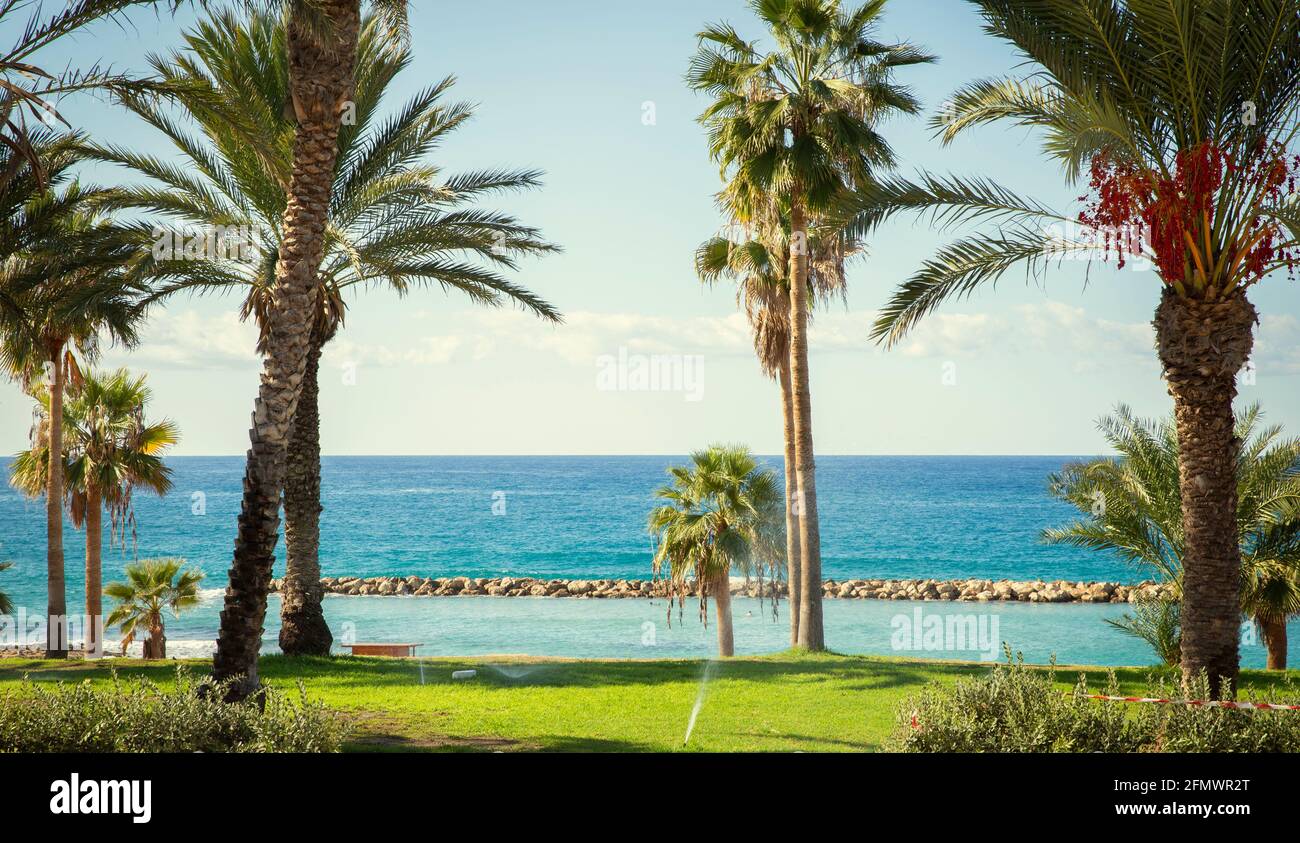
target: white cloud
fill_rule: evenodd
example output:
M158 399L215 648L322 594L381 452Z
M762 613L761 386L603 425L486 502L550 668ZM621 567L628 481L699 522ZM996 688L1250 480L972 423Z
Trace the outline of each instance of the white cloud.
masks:
M1255 349L1252 358L1256 366L1257 375L1262 378L1273 374L1286 375L1300 374L1300 320L1290 315L1263 315L1256 331Z
M551 353L574 365L590 365L598 356L615 353L620 347L636 353L727 354L750 353L749 330L743 314L735 313L720 317L669 317L624 313L601 313L582 311L566 313L564 325L550 325L526 313L510 311L489 311L457 314L455 329L420 339L420 344L450 349L446 359L425 358L424 363L448 362L461 355L482 359L498 354L527 351ZM411 358L411 350L378 356L390 364Z
M129 351L119 348L106 351L105 362L111 365L129 364L134 367L199 369L255 366L259 360L256 350L257 330L251 323L241 322L234 311L204 317L192 309L175 312L159 310L153 312L141 335L140 345Z
M345 338L338 339L328 345L323 356L328 364L364 364L388 367L404 365L424 366L450 363L468 343L467 338L458 336L432 336L420 338L413 346L402 349L393 349L381 344L377 345L359 344Z
M976 356L998 348L1007 338L1007 326L1001 318L985 314L963 314L942 313L932 315L923 322L901 346L901 354L911 357L943 357L947 358Z
M326 347L326 365L360 364L385 367L436 366L519 353L551 354L570 364L584 366L623 347L634 354L752 355L750 328L743 313L685 317L582 311L569 312L563 325L552 325L519 311L460 312L442 322L436 332L402 331L414 335L381 342L366 341L362 332L345 332ZM1118 356L1153 358L1153 337L1150 323L1124 323L1093 317L1085 309L1054 302L1019 306L1009 313L939 313L929 316L902 344L898 353L911 358L959 359L993 355L1047 354L1072 358L1076 370L1091 369ZM140 346L130 353L130 365L170 368L256 367L256 330L231 311L204 317L192 309L177 312L159 311L151 319ZM875 312L817 311L809 326L813 354L835 352L882 353L869 338ZM1300 372L1300 323L1292 316L1265 318L1257 356L1258 364ZM413 314L419 327L435 316L419 312Z
M1091 316L1085 309L1054 302L1017 306L1009 315L978 313L973 314L943 313L931 315L902 344L900 353L912 357L956 359L992 355L1014 356L1031 354L1068 357L1076 371L1092 370L1103 361L1114 361L1117 357L1150 359L1154 358L1154 334L1150 323L1125 323Z

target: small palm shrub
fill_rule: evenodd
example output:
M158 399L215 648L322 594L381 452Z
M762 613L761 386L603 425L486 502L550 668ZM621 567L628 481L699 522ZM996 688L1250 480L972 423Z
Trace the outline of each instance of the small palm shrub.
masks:
M300 687L298 700L268 687L263 702L223 703L224 690L219 684L206 694L198 694L198 685L184 669L179 667L173 685L166 689L146 679L121 680L114 672L111 688L96 687L87 680L81 683L36 683L25 677L20 684L0 692L0 752L338 752L347 728L337 714L308 699Z
M1300 712L1278 712L1157 704L1129 704L1088 700L1086 694L1092 693L1082 675L1072 693L1064 693L1055 685L1056 669L1030 669L1008 653L1008 660L981 678L960 680L953 686L927 688L898 708L896 729L885 745L891 751L916 752L1300 752ZM1154 679L1142 696L1171 699L1187 698L1176 680ZM1268 701L1296 704L1300 695L1289 682ZM1203 676L1189 689L1195 699L1210 699L1209 683ZM1118 682L1112 672L1102 693L1119 696Z
M1139 593L1132 599L1133 611L1116 619L1104 618L1105 623L1122 632L1145 641L1166 666L1178 666L1181 661L1181 603L1176 599L1163 595L1147 595Z

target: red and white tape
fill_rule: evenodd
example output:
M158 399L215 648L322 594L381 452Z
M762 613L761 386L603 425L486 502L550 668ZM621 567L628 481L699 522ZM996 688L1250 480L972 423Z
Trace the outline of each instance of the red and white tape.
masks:
M1218 707L1236 709L1280 710L1291 711L1300 710L1300 705L1227 701L1199 700L1185 700L1143 697L1130 697L1095 694L1083 695L1089 699L1107 701L1197 706L1202 707ZM1072 692L1066 692L1066 696L1070 696Z

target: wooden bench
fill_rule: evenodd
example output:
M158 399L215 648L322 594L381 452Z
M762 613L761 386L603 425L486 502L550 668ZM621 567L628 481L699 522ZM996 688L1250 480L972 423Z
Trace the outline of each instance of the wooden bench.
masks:
M361 656L408 657L414 657L416 648L421 645L417 643L387 643L378 642L374 643L356 643L342 645L350 648L352 655Z

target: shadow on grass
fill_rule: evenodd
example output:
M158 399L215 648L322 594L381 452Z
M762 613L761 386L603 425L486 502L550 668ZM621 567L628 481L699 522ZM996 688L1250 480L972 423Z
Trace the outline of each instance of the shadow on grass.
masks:
M319 679L335 687L368 687L455 686L467 682L450 678L454 670L474 669L478 674L468 682L479 687L589 688L699 683L705 661L697 660L624 661L557 661L429 658L425 659L391 659L342 656L327 659L268 656L262 659L260 671L265 679L277 681L301 680L309 685ZM711 681L732 680L773 684L842 683L850 680L849 689L865 691L920 686L941 677L972 675L988 671L989 665L969 664L897 662L868 657L842 656L810 656L799 652L772 656L735 658L714 662Z
M528 658L463 658L293 657L266 654L258 664L262 679L286 686L301 680L310 690L315 684L340 690L456 686L499 688L597 688L699 683L706 662L698 659L629 661L609 660L552 660ZM745 656L713 662L711 682L730 680L796 687L831 682L841 691L871 692L894 689L918 689L932 682L984 675L993 663L911 660L790 652L761 656ZM148 661L134 659L76 660L0 659L0 680L14 680L26 675L34 681L79 681L84 678L106 679L113 671L122 679L142 677L162 685L171 682L178 665L197 678L212 671L209 659ZM1240 687L1243 692L1264 692L1300 677L1294 670L1287 673L1250 670L1241 673ZM1162 676L1177 681L1177 670L1156 666L1114 668L1118 680L1125 688L1145 688L1150 677ZM1084 673L1091 687L1105 687L1108 668L1087 666L1057 666L1056 682L1068 688ZM451 679L453 670L474 669L478 674L470 681Z

